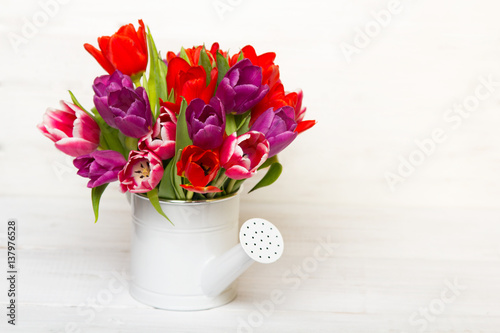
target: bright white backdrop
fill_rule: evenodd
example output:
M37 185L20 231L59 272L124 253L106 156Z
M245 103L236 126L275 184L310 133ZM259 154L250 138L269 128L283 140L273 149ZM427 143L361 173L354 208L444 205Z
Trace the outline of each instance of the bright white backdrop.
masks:
M113 34L120 25L143 19L150 28L161 52L218 41L223 49L236 50L251 43L259 53L274 51L286 90L303 89L308 119L317 119L318 125L298 138L280 157L285 169L277 184L244 197L243 216L249 216L252 210L276 219L290 245L284 260L264 272L256 268L243 278L241 302L218 312L200 315L204 323L219 324L233 327L235 314L251 312L251 299L263 300L278 276L314 248L316 238L330 233L341 246L334 259L301 288L271 321L278 326L288 322L297 331L326 318L348 330L386 332L389 326L399 333L407 324L408 315L440 293L444 277L465 279L470 292L445 313L453 318L441 327L462 329L485 323L493 333L498 326L488 316L494 316L499 272L498 222L500 191L500 37L499 2L494 0L340 0L334 1L194 0L190 1L0 0L0 217L16 217L28 224L23 235L27 261L26 272L41 279L23 284L27 305L45 303L66 304L56 294L47 296L36 285L64 289L69 308L57 308L64 320L76 315L73 306L100 287L86 275L87 269L68 264L82 259L99 277L127 260L128 230L115 218L127 219L127 205L115 185L103 195L103 223L90 226L92 215L86 180L76 176L72 163L35 129L47 107L57 107L59 99L70 99L66 90L72 90L84 105L91 106L93 78L104 71L82 47L86 41L95 45L98 36ZM112 318L135 319L136 309L121 313L121 297ZM184 317L168 314L174 323L190 323ZM34 308L33 317L47 313ZM151 322L162 319L148 312ZM57 207L55 198L60 198L64 206ZM69 266L56 266L57 259ZM304 322L295 323L306 312Z
M85 105L91 105L91 82L102 70L82 48L84 42L95 43L98 36L111 34L121 25L141 18L149 25L162 52L217 41L222 47L235 51L247 44L253 44L258 52L275 51L286 90L304 89L308 118L318 119L318 126L298 138L281 156L285 169L279 184L254 195L253 199L292 202L304 200L339 205L364 206L445 206L496 207L500 198L498 170L500 166L498 151L500 140L497 129L500 124L499 107L500 85L493 86L492 93L477 105L471 100L482 76L500 82L500 24L495 13L499 5L493 1L341 1L265 1L225 0L180 2L166 1L148 1L143 5L130 1L111 2L64 0L57 6L42 6L52 1L25 1L3 0L0 16L1 42L0 98L2 106L0 140L2 157L3 193L45 195L73 194L83 190L69 169L63 169L64 183L58 182L55 173L67 161L34 129L46 107L57 106L59 99L68 99L67 90L71 89ZM434 128L442 129L446 139L423 158L415 141L431 138ZM445 120L448 110L466 101L471 104L470 116L450 115L463 119ZM401 158L415 163L415 171L400 170ZM14 164L17 176L9 175ZM38 25L33 32L28 21ZM393 182L392 190L387 177Z

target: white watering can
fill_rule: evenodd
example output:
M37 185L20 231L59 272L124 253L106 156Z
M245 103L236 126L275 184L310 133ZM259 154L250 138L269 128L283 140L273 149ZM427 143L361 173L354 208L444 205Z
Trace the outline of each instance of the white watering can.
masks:
M239 230L239 243L238 235L239 196L235 195L221 199L198 202L172 201L161 201L162 208L174 225L170 223L156 212L146 197L139 195L131 195L131 201L133 220L133 227L131 250L131 283L130 292L133 297L145 304L164 309L177 310L197 310L213 308L228 303L236 297L235 280L255 262L267 264L278 260L283 252L283 239L278 229L271 223L263 219L255 218L246 221Z

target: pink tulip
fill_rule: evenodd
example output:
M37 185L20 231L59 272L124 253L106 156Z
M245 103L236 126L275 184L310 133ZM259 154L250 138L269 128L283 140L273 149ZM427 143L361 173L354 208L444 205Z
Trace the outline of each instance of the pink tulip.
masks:
M97 149L99 145L100 129L97 123L86 113L77 106L68 102L61 101L61 109L48 108L44 115L42 123L37 126L40 131L47 137L55 142L56 148L69 155L75 157L91 153Z
M270 144L265 138L264 134L256 131L250 131L237 137L235 133L227 137L223 142L220 153L220 162L224 169L227 177L237 180L245 179L252 177L256 173L258 168L265 162L269 154Z
M122 192L141 193L149 192L157 186L162 179L164 170L163 169L162 162L154 153L147 151L131 151L129 155L128 161L124 168L118 173L118 179L120 182L120 187Z
M176 125L177 121L175 114L162 106L160 115L151 131L145 136L139 140L138 147L141 150L148 150L156 154L160 159L165 160L172 158L175 153Z

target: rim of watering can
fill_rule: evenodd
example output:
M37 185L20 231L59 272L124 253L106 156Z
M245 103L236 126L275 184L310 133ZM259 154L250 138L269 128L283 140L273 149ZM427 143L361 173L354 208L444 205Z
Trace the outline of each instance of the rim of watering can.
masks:
M235 192L225 196L217 198L201 200L179 200L163 199L159 199L160 203L180 204L181 205L192 205L209 203L226 201L233 198L241 193L241 187L239 190ZM142 193L130 193L130 194L138 197L145 200L149 200L146 194Z

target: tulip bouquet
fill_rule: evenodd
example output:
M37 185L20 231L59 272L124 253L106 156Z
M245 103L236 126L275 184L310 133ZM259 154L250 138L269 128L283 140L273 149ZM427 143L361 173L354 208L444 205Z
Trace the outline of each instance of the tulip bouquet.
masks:
M78 169L77 174L90 179L87 185L91 189L93 209L97 220L100 197L109 183L119 181L121 192L145 193L158 212L164 216L159 203L159 199L184 200L204 200L228 195L237 191L244 180L254 176L259 169L268 168L267 173L250 191L272 184L280 175L282 168L276 156L302 132L312 127L316 121L304 119L306 109L302 107L302 92L286 93L280 79L279 67L274 63L275 53L257 54L251 45L246 46L233 56L220 49L218 43L214 43L209 50L203 45L181 50L178 54L169 51L163 59L157 49L149 30L140 19L137 31L131 23L121 27L115 34L98 38L99 49L89 44L83 45L108 74L97 77L93 82L94 106L88 112L70 91L72 103L62 101L59 109L48 108L38 128L63 152L74 157L74 166Z

